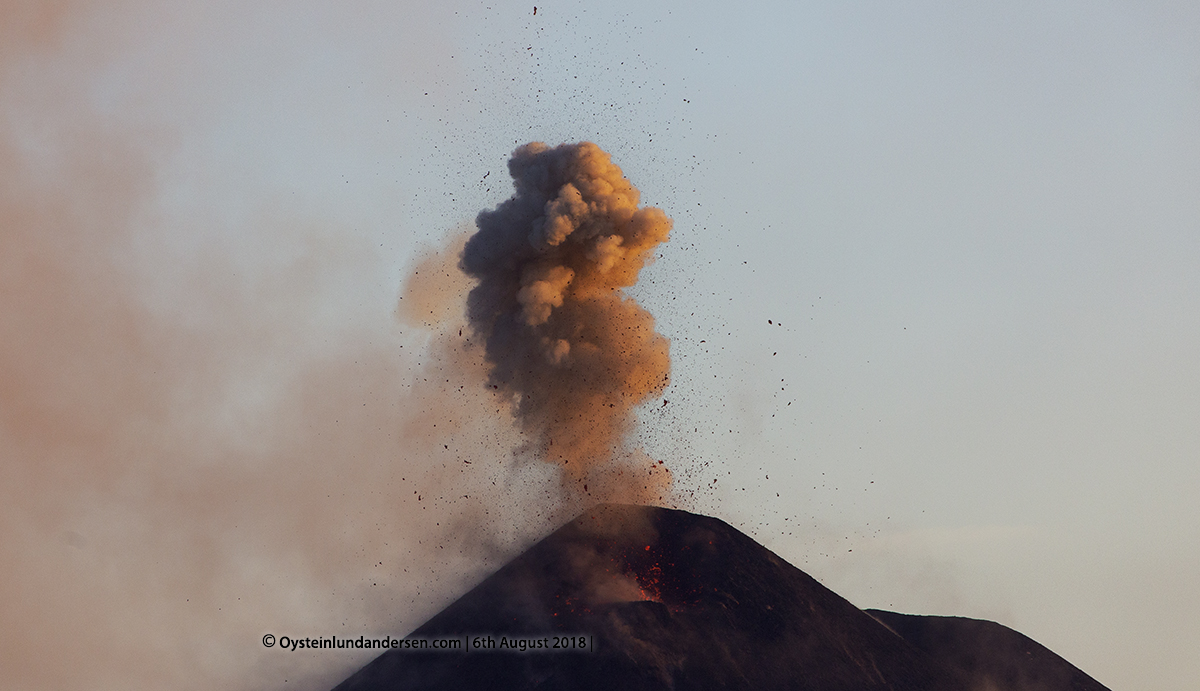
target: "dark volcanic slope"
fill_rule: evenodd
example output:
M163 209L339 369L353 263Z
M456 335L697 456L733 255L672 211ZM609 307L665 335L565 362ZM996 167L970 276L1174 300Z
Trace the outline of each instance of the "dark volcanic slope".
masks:
M397 689L771 689L929 691L961 688L947 671L877 621L740 532L718 520L679 511L645 507L606 505L586 513L543 540L415 631L413 636L471 633L521 635L552 632L593 634L595 653L385 653L340 685L338 691Z
M370 691L418 689L680 689L789 689L819 691L977 691L978 668L1001 682L1014 667L955 643L960 636L979 638L981 632L961 627L960 632L900 615L875 612L887 627L737 530L716 519L660 508L606 505L587 512L531 548L415 631L411 637L581 634L593 636L595 652L513 652L417 653L394 650L383 654L337 687L337 691ZM998 686L1002 690L1091 691L1102 686L1072 686L1073 676L1055 686ZM1069 664L1038 645L1037 664L1048 670ZM1016 681L1053 678L1016 676Z
M877 610L865 610L900 635L908 642L976 682L973 687L1001 691L1049 690L1060 691L1109 691L1106 687L1039 643L1020 633L994 622L958 617L908 615Z

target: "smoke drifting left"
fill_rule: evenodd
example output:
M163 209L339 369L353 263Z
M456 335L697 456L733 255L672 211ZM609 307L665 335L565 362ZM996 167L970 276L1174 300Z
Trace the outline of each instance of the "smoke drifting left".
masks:
M252 188L228 199L202 186L165 188L179 156L171 119L141 105L173 99L166 82L143 85L127 105L120 88L141 73L112 67L150 42L134 27L153 26L136 4L0 2L0 558L0 687L78 689L327 688L363 660L281 654L258 643L264 633L303 635L400 634L434 612L487 566L485 544L466 545L447 536L479 536L459 526L510 517L485 494L509 491L488 466L463 464L462 449L511 448L514 436L481 385L449 398L445 379L475 376L460 362L435 381L423 350L429 338L390 319L387 294L377 320L356 311L362 283L388 275L366 239L340 224L253 204L273 191ZM219 233L228 207L254 210ZM456 334L462 319L442 314L432 326ZM196 199L184 215L167 207L180 199ZM446 296L460 315L466 292ZM522 537L484 535L481 544Z

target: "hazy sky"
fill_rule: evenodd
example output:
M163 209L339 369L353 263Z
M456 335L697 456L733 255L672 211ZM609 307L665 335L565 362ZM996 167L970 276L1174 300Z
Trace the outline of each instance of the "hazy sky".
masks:
M671 238L633 292L671 342L670 404L648 406L636 441L671 468L688 508L728 520L859 606L993 619L1030 635L1113 689L1190 689L1200 670L1200 226L1200 6L1184 2L642 3L440 3L28 2L0 1L0 558L0 679L6 688L323 688L371 657L264 650L261 635L405 634L554 521L545 473L512 459L521 441L465 362L450 362L439 345L461 322L462 279L445 272L476 214L511 195L505 160L521 143L594 141L611 154L643 196L675 219Z

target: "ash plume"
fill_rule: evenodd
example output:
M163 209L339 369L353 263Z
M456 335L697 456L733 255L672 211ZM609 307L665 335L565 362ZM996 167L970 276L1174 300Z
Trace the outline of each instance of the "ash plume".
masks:
M671 482L668 471L628 443L636 406L662 393L670 380L669 341L655 331L653 316L622 291L634 285L642 268L652 261L654 249L668 238L672 222L660 208L639 208L640 194L606 153L590 141L549 147L536 141L516 149L507 165L515 187L514 195L494 209L481 212L462 254L461 269L479 282L469 293L467 316L474 333L485 341L489 387L508 399L521 428L531 436L542 459L559 465L566 498L648 502L661 501Z

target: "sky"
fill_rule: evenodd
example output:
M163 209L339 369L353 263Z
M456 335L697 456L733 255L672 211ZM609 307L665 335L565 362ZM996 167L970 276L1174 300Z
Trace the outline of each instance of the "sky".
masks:
M264 649L261 635L404 635L558 522L551 471L528 459L510 415L482 390L478 354L452 347L469 284L455 264L476 216L513 194L505 162L518 145L593 141L609 153L643 197L674 220L671 236L631 292L670 341L671 385L642 411L632 442L671 469L680 507L725 519L860 607L994 619L1034 638L1111 688L1188 689L1200 675L1200 433L1200 10L1186 2L633 3L508 2L0 2L0 561L0 678L6 688L329 688L372 656Z

